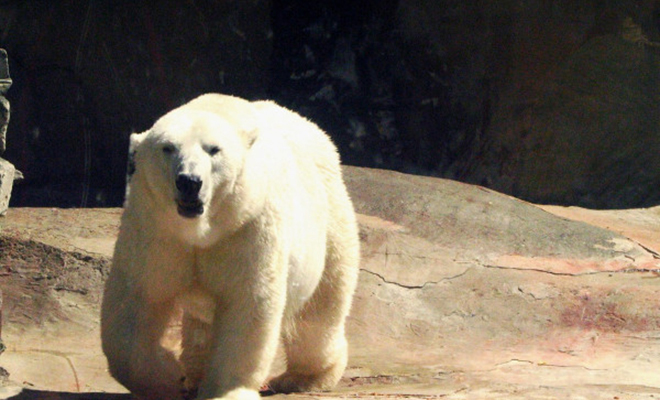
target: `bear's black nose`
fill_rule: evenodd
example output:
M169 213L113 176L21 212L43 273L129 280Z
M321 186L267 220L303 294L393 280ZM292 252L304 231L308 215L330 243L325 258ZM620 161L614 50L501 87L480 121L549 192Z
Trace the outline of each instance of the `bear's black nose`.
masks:
M175 184L177 189L181 194L185 198L196 198L200 191L202 184L202 178L196 175L184 174L179 174L176 179Z

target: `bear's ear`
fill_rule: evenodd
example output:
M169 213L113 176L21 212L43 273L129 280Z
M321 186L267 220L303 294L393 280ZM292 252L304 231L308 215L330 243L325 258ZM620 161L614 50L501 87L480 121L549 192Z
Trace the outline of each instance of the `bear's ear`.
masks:
M135 156L137 152L137 149L147 135L145 131L141 133L132 133L129 138L128 161L127 170L128 180L130 180L130 177L136 172Z
M130 134L130 136L129 141L130 139L129 148L129 153L134 152L139 145L144 139L147 135L145 134L148 132L143 132L139 133L134 133Z

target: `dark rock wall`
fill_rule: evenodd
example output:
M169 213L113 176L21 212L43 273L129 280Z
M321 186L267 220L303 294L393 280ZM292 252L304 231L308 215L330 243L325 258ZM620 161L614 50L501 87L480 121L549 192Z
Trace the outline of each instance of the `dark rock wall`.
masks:
M176 1L83 1L70 0L56 2L34 1L3 2L4 24L1 45L7 48L15 77L15 87L10 93L14 114L10 128L7 155L25 174L26 181L15 189L13 204L76 206L120 205L122 201L129 133L146 129L163 113L204 92L217 91L249 97L265 97L268 81L268 69L272 34L269 21L270 5L268 1Z
M511 35L501 52L507 60L500 67L491 101L492 105L491 122L480 139L464 169L466 179L533 201L547 203L575 204L591 207L628 207L660 204L660 160L655 155L660 149L660 139L658 135L660 66L659 3L655 1L629 2L570 2L566 1L540 6L527 2L525 7L517 6Z
M660 204L660 149L658 80L660 76L660 6L658 1L531 1L369 0L314 2L296 0L166 1L155 4L145 1L7 1L0 3L0 46L8 49L15 84L9 93L13 111L6 156L27 178L14 189L13 205L103 206L121 204L129 132L146 129L163 112L203 92L218 91L254 99L270 97L316 121L334 137L345 163L439 176L481 184L528 200L598 207L630 207Z

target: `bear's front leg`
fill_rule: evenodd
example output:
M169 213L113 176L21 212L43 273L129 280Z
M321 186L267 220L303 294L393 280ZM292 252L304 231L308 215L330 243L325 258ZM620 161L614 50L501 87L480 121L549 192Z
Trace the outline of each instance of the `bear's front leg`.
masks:
M244 400L259 399L259 389L267 377L277 349L286 296L286 283L284 277L275 277L266 285L260 285L255 282L251 282L252 287L236 288L230 296L219 300L211 330L213 342L210 351L206 374L200 386L197 399L203 400L215 398Z
M147 301L140 291L128 289L133 287L126 279L121 271L116 270L111 273L106 286L102 307L101 329L103 350L107 358L111 374L123 385L141 399L167 400L182 399L182 373L173 354L161 346L160 341L174 307L173 300L153 303Z

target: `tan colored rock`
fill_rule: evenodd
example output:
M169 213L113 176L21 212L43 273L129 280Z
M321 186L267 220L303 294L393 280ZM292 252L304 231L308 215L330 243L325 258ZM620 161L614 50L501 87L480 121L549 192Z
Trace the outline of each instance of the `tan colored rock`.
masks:
M635 234L660 227L660 216L655 209L633 211L637 217L626 226L631 210L608 213L609 221L618 221L617 229L609 230L555 215L536 206L480 187L455 182L366 169L346 168L346 180L359 212L363 249L360 282L348 328L351 357L344 381L333 393L292 395L285 398L306 399L316 398L529 399L568 398L608 399L619 398L650 399L660 391L660 310L657 244L635 238ZM0 365L10 371L12 380L44 395L56 397L72 391L122 393L122 389L107 375L98 337L98 300L121 210L13 209L0 223L0 286L5 291L6 309L5 341L9 350L0 357ZM594 220L592 210L570 209L573 219ZM551 211L561 213L568 209L558 208Z

